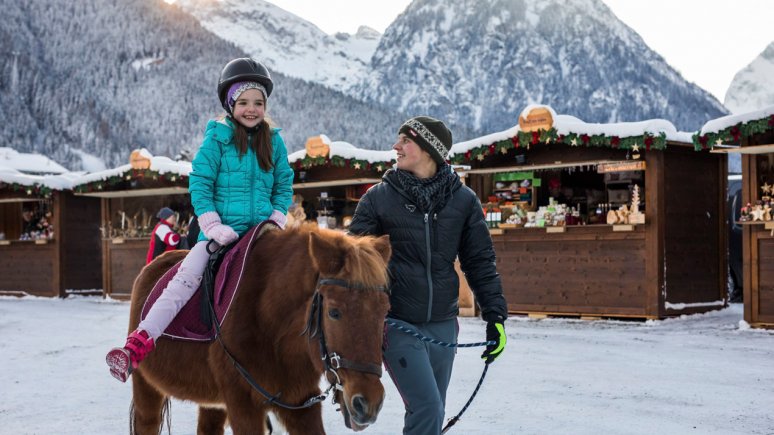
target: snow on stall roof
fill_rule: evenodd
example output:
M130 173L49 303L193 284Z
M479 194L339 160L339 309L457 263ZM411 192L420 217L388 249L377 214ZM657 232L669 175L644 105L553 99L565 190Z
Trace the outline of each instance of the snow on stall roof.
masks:
M22 153L8 147L0 147L0 166L11 168L24 173L47 174L62 174L69 171L62 166L47 157L40 154Z
M0 182L11 184L14 183L25 186L30 186L39 185L47 187L53 190L62 190L71 189L74 183L86 173L82 172L66 172L61 174L51 175L36 175L26 174L10 167L0 165Z
M161 174L172 173L184 176L188 176L192 169L191 162L183 161L175 161L167 157L161 156L154 156L144 148L139 151L142 156L151 160L150 170L158 172ZM83 175L74 183L72 187L108 179L115 176L120 176L133 169L129 163L115 168Z
M328 145L330 150L328 159L337 156L346 159L351 159L364 160L373 163L395 161L397 157L395 150L369 150L357 148L353 145L347 142L341 141L331 141L329 137L325 135L319 135L323 142ZM302 149L292 153L288 156L288 160L291 164L306 157L306 150Z
M774 115L774 105L744 113L730 115L714 119L709 121L700 129L699 134L701 136L710 133L716 133L736 125L740 123L744 123L752 121L756 121Z
M678 131L670 121L662 119L654 119L636 122L603 123L588 123L569 115L559 115L549 106L533 104L526 107L519 116L526 117L532 109L545 108L550 112L554 121L553 126L559 135L578 134L616 136L622 139L637 136L641 136L647 133L656 135L664 133L668 141L687 143L692 143L692 133ZM515 137L521 129L518 124L509 129L470 140L454 144L450 151L450 156L467 152L472 149Z

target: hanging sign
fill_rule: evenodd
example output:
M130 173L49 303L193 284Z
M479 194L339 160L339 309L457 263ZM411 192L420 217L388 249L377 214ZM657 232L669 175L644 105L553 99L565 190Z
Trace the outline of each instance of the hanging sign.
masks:
M646 168L646 161L632 161L630 162L609 163L601 164L597 165L597 172L600 173L621 172L628 171L644 171Z
M324 157L328 156L329 152L329 147L322 138L321 136L317 136L308 138L305 145L306 155L308 157Z
M531 132L541 130L547 131L551 129L553 125L553 119L549 110L545 108L540 107L530 110L526 118L519 116L519 126L521 131L526 132Z

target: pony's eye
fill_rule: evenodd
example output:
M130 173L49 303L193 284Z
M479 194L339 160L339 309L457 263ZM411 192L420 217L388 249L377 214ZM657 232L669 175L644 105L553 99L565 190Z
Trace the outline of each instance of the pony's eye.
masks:
M328 310L328 315L331 319L335 320L339 320L341 318L341 314L339 310L335 308L332 308Z

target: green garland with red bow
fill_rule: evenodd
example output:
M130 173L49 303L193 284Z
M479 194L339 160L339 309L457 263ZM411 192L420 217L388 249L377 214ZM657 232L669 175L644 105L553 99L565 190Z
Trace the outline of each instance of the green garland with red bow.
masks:
M774 129L774 113L764 118L743 123L741 122L717 132L712 132L701 135L697 133L693 135L693 142L696 150L707 149L712 149L713 146L725 143L739 143L742 137L766 132Z
M510 149L519 148L529 149L533 146L549 145L559 143L571 146L600 147L638 151L661 150L666 149L666 133L655 135L647 133L641 136L635 136L622 138L618 136L596 135L569 133L565 135L557 133L555 128L550 129L528 132L520 131L513 137L471 149L462 154L456 154L451 159L452 164L462 164L476 160L482 160L488 155L499 153L506 154Z
M294 166L296 170L309 169L315 166L340 167L346 167L358 170L374 170L378 172L383 172L394 164L395 160L376 162L371 162L367 160L357 159L348 159L338 156L334 156L330 158L322 156L314 157L305 156L303 159L299 159L294 162Z
M18 183L14 183L0 182L0 190L9 190L14 192L23 191L29 196L33 196L41 198L50 198L54 190L47 186L37 183L30 185L26 185Z
M111 176L105 179L92 182L76 186L73 190L77 193L86 193L105 190L109 190L119 184L134 180L155 180L168 181L182 185L187 187L187 176L175 173L162 173L148 169L132 169L121 174Z

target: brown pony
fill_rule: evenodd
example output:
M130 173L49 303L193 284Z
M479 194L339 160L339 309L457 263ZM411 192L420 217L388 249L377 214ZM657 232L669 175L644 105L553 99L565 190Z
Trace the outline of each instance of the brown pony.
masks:
M266 231L247 254L246 276L242 278L236 297L221 327L221 342L201 343L160 338L155 349L133 373L133 410L129 425L134 434L159 434L168 397L199 403L198 434L222 434L227 420L235 434L262 433L266 432L267 412L271 410L291 434L324 434L320 403L300 410L286 409L270 403L243 378L225 352L224 347L246 369L259 386L286 404L299 405L321 392L319 386L323 372L331 383L338 377L343 388L342 409L347 425L358 431L374 422L382 406L385 391L380 381L383 322L389 307L388 296L382 289L387 285L387 264L391 251L388 237L352 237L330 230L320 230L313 224L283 231ZM155 283L165 272L185 256L185 251L173 251L159 257L141 271L133 286L129 331L136 329L144 302ZM337 370L327 370L318 338L322 334L329 356L335 354ZM361 368L377 366L379 373Z

